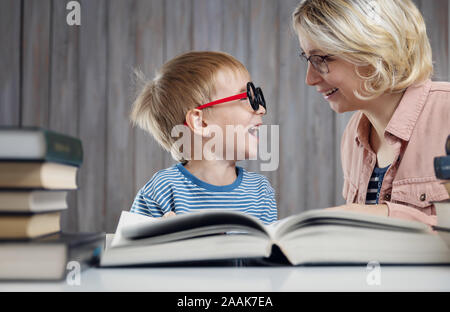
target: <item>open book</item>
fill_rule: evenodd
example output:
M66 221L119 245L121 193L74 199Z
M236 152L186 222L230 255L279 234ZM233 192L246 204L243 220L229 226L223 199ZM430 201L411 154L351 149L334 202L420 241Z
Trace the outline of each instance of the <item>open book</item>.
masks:
M268 226L251 216L236 212L221 211L200 212L168 218L153 219L123 211L114 239L109 242L101 259L101 266L115 266L176 263L228 259L263 259L268 263L283 263L292 265L311 264L366 264L371 261L387 264L413 264L450 263L450 250L440 237L432 233L426 225L416 222L353 213L322 210L314 210L288 217Z

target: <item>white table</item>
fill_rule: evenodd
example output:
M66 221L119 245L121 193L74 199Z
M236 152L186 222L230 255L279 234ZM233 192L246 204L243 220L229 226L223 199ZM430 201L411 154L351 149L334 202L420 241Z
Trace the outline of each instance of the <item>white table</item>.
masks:
M0 291L90 291L113 291L138 292L142 291L199 292L280 292L303 291L450 291L450 266L380 266L379 286L373 278L374 271L362 266L346 267L216 267L150 268L90 268L80 274L80 285L69 285L66 281L55 283L24 283L20 282L6 283L0 283Z

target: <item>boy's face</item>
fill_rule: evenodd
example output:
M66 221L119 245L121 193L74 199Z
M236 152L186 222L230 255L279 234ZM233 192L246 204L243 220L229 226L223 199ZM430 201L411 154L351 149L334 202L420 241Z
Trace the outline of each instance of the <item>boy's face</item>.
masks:
M258 128L262 123L262 117L266 111L261 105L257 111L254 111L250 104L248 99L242 99L225 103L211 107L203 117L208 124L219 126L222 130L223 136L223 159L231 160L230 155L236 160L251 159L256 159L258 151ZM227 70L222 70L217 74L216 81L216 92L214 96L211 100L213 101L242 93L247 91L247 84L250 80L250 75L246 72Z

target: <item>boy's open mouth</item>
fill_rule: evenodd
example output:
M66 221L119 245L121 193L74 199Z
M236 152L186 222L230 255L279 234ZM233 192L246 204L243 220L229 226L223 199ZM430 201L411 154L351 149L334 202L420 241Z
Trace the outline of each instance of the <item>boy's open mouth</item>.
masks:
M261 125L257 125L250 127L248 130L248 132L251 133L249 134L258 138L259 134L259 126Z

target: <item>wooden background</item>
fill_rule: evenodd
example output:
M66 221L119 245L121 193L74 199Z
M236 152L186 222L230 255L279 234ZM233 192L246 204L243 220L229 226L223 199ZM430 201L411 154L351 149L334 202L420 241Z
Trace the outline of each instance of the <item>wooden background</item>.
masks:
M138 67L149 76L167 60L182 52L190 50L221 50L232 54L247 66L255 82L262 86L268 103L268 114L264 123L280 125L280 163L277 171L265 172L276 190L280 217L307 210L341 204L342 173L339 154L340 136L351 114L336 115L320 95L304 83L306 66L298 59L298 43L290 27L290 17L299 0L130 0L81 0L81 26L68 26L66 22L66 0L0 0L1 71L0 125L40 126L82 138L84 149L84 161L78 176L79 190L69 195L69 208L62 217L62 228L67 231L114 231L121 211L129 209L136 193L156 171L175 163L148 135L130 126L128 117L135 90L132 80L132 69ZM450 81L449 28L449 0L416 0L426 20L434 54L435 68L434 79ZM254 171L259 171L259 162L244 162L243 166Z

